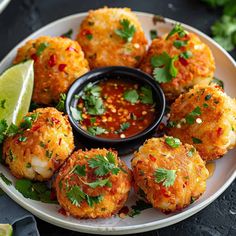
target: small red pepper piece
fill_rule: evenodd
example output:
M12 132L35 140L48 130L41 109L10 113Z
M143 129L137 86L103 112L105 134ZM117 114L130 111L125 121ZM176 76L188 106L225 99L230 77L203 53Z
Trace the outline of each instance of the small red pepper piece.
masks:
M56 118L52 117L51 120L53 123L57 124L61 123L59 122L61 121Z
M31 130L32 131L36 131L42 126L38 125L36 125L32 127Z
M35 54L37 53L35 53L31 55L31 59L35 60L33 61L36 62L38 58L39 57Z
M51 55L49 60L48 63L50 67L52 67L56 65L56 55L54 54L52 55Z
M60 147L62 139L61 137L59 140L59 143L58 143Z
M223 130L220 126L217 130L217 136L220 136L223 132L222 133Z
M179 59L180 63L184 66L187 66L189 64L187 60L185 58L181 57L179 57Z
M150 155L149 156L150 160L152 161L156 161L156 158L154 156Z
M78 53L78 52L74 47L70 46L65 50L68 51L74 51Z
M61 71L65 71L64 70L67 65L65 64L59 64L59 65L58 67L59 71L63 72Z

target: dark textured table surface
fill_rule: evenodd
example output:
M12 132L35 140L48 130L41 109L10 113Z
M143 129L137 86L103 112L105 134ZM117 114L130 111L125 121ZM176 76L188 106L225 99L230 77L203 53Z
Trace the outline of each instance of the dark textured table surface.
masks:
M220 10L213 10L208 8L198 0L169 0L165 1L151 0L131 0L127 1L123 0L118 1L100 0L34 0L12 0L8 7L0 16L0 60L19 42L27 36L39 28L55 20L68 15L104 6L111 6L130 7L134 10L148 12L157 14L184 22L197 28L205 33L210 34L210 26L220 15ZM177 236L188 235L210 235L214 236L227 235L236 235L236 180L219 198L199 213L177 224L162 229L140 234L145 236L156 235L164 236L173 235ZM39 230L42 236L52 236L65 235L69 236L76 235L87 235L85 234L69 231L49 224L37 218ZM235 51L230 53L236 59L236 53Z

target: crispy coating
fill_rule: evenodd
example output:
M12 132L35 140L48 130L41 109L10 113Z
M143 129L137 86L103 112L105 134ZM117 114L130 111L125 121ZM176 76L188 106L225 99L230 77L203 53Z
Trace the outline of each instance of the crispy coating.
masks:
M106 155L109 150L103 149L92 149L88 151L77 150L79 151L74 152L68 160L63 166L60 170L55 182L56 191L58 200L61 206L65 209L67 213L79 218L103 218L110 217L121 209L127 200L131 185L132 176L130 171L123 161L121 161L117 155L117 152L111 151L115 158L116 166L123 168L116 174L108 173L107 175L100 177L96 176L93 168L89 167L88 162L91 158L95 158L96 155ZM83 200L79 205L73 204L67 196L69 188L74 186L78 186L88 195L92 197L98 196L98 195L102 196L102 200L98 203L96 203L92 206L89 206L87 201ZM107 186L92 188L84 183L90 183L95 181L99 179L109 178L111 186ZM73 171L78 165L81 166L85 165L85 169L86 173L85 176L80 176L74 173Z
M153 68L151 64L151 58L155 55L159 55L165 52L171 56L171 57L178 56L183 52L188 51L192 52L192 57L188 59L178 59L174 64L178 71L176 78L174 78L169 82L160 84L166 96L167 100L172 101L176 98L182 93L188 91L188 89L192 87L197 84L203 84L208 85L212 79L215 69L215 64L214 59L209 47L200 40L198 36L192 33L188 33L185 37L179 38L178 34L175 34L166 40L166 35L159 38L154 39L151 44L148 50L147 54L141 64L140 68L151 76L153 72ZM179 40L183 41L188 40L187 45L177 49L173 44L175 40Z
M206 188L206 180L209 174L204 162L192 145L186 144L181 144L179 147L175 148L170 147L165 141L166 136L161 138L153 138L146 141L134 155L134 157L131 162L132 166L135 184L141 192L144 192L145 197L154 207L159 209L164 212L173 212L181 209L189 205L194 200L198 199L204 192ZM163 182L157 183L155 177L155 171L159 168L163 168L169 170L176 170L176 177L173 185L169 187L164 187ZM190 157L189 151L193 155Z
M170 115L169 126L173 126L168 129L168 134L179 138L182 142L194 145L201 157L205 160L213 160L218 158L225 154L228 150L233 148L236 144L236 101L225 94L220 88L207 86L208 87L200 86L196 86L187 93L181 95L171 106ZM196 108L200 111L201 115L196 115L191 118L191 112ZM200 139L198 141L194 138ZM189 120L189 114L191 119Z
M146 51L147 40L146 40L144 32L135 14L128 8L109 8L105 7L97 10L92 10L88 12L88 16L82 21L77 38L83 50L91 68L97 68L107 66L122 66L137 67L139 64ZM123 18L129 20L130 24L134 25L136 30L133 38L131 42L126 42L119 36L114 31L122 28L120 22Z
M81 48L77 42L67 38L43 36L36 39L30 40L24 45L19 49L16 57L14 61L14 64L30 59L34 59L34 88L32 100L37 103L42 104L50 105L59 100L60 93L66 93L71 84L79 77L85 73L89 70L88 61L84 58L84 54L81 49Z
M3 146L3 157L11 172L16 178L26 178L40 181L44 181L50 179L54 173L63 163L68 157L74 149L74 145L72 129L67 118L54 108L46 108L41 108L37 109L33 112L27 114L27 116L34 114L38 115L37 119L32 123L32 127L20 133L6 139ZM19 141L20 136L27 140Z

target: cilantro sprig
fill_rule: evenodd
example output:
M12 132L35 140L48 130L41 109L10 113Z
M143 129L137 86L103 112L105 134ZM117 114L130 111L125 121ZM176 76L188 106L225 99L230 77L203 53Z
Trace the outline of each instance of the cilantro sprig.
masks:
M131 42L136 31L136 29L134 25L132 25L128 19L122 19L124 20L120 20L120 22L119 22L121 26L121 28L120 29L116 29L115 32L118 36L119 36L124 40L127 42Z
M181 24L177 23L169 33L166 38L167 41L172 35L173 35L177 33L180 38L184 37L187 33L184 29Z
M160 183L165 187L169 187L173 185L175 181L176 177L176 170L170 170L163 168L157 168L154 174L155 180L155 182Z
M104 196L100 195L94 197L90 196L84 192L82 190L79 186L72 186L70 190L66 192L67 197L71 202L72 204L76 206L80 206L81 202L82 203L85 199L86 201L90 207L93 207L95 203L96 204L102 201Z
M89 126L87 129L88 133L94 136L103 134L103 133L107 132L107 130L101 127L97 126Z
M130 123L129 122L125 122L121 124L120 123L120 128L114 132L117 134L121 133L128 129L130 127Z
M60 97L58 104L56 105L56 109L62 112L65 112L65 108L66 94L64 93L62 93L61 92Z
M105 156L101 155L97 155L93 158L92 158L88 161L89 165L89 167L94 168L95 168L95 174L98 176L103 176L109 173L110 172L113 174L118 174L120 170L120 168L116 166L115 160L115 156L110 152L108 152Z
M137 103L137 102L139 98L138 92L134 89L130 90L128 90L124 92L123 96L126 101L128 101L133 104Z
M155 55L152 57L151 58L151 65L152 65L154 69L153 73L155 80L159 82L160 83L164 83L169 82L178 75L178 70L175 66L174 64L177 59L178 61L178 56L171 57L165 52L163 52L163 53L159 55Z

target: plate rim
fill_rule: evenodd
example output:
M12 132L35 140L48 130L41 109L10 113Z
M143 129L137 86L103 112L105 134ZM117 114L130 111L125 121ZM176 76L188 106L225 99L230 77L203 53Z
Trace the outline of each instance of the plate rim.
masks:
M211 196L202 202L193 207L168 218L158 220L146 223L129 226L130 225L122 226L96 226L80 224L81 223L66 222L62 219L52 216L33 207L29 203L25 202L21 199L13 192L8 187L0 178L0 186L8 196L14 200L18 204L39 218L52 224L64 228L81 232L85 232L94 234L98 234L102 232L106 234L127 234L132 233L143 232L168 226L174 224L183 220L189 217L198 212L207 206L222 194L229 186L233 182L236 177L236 169L233 173L221 187ZM37 33L38 34L46 28L74 18L86 16L89 13L85 12L69 15L64 17L51 22L52 23L47 24L31 34L27 37L19 42L14 48L7 53L0 63L0 68L8 59L8 55L14 52L22 44L29 39L34 37ZM174 24L180 22L184 27L206 39L218 49L229 59L232 64L236 67L236 63L230 54L207 35L199 30L193 27L181 22L164 17L166 23ZM135 11L133 12L139 16L153 17L156 14L144 12Z

